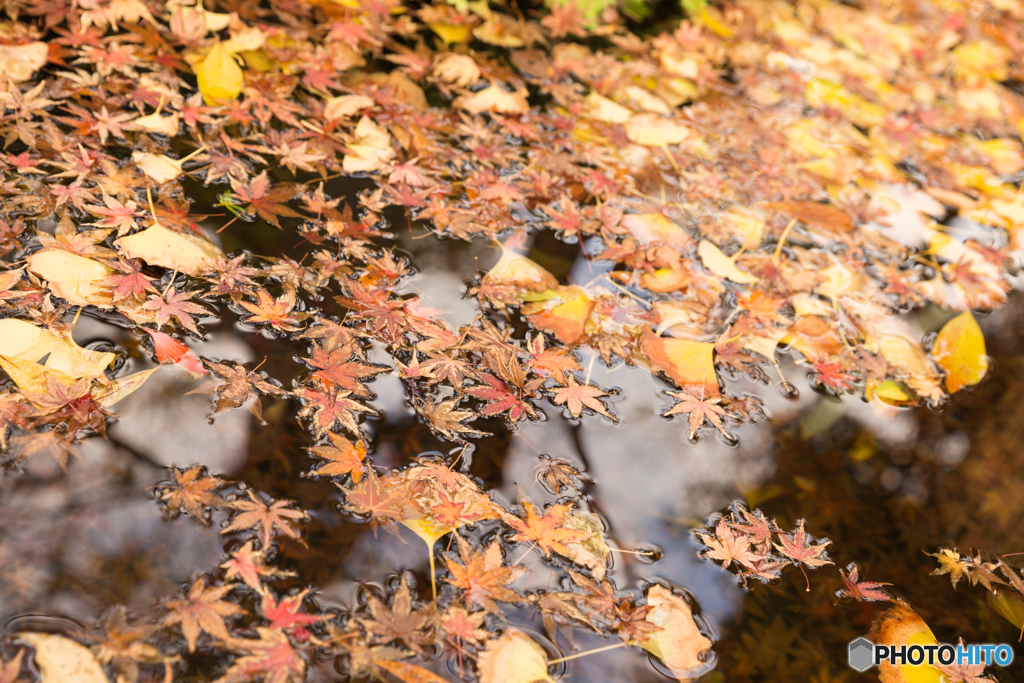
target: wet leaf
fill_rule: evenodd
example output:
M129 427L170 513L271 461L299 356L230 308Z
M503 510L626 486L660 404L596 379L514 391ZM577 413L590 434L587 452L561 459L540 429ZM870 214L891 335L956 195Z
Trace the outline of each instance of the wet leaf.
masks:
M983 333L970 311L966 311L947 322L940 331L934 342L931 353L937 365L946 371L945 385L948 392L952 394L964 387L976 384L986 375L988 368L988 361Z
M501 637L488 642L487 647L479 654L478 667L481 683L535 683L539 681L553 681L547 673L548 667L544 651L530 637L519 631L509 629L504 632Z
M244 74L232 54L227 50L222 42L218 40L205 57L195 68L199 89L203 96L204 101L209 105L220 104L226 101L235 99L241 92L244 82Z
M639 643L641 647L655 655L664 662L676 677L682 680L693 678L695 673L708 666L698 656L711 648L712 642L702 634L694 620L690 606L686 601L659 584L654 584L648 592L647 605L651 608L646 617L647 621L660 628L645 640Z
M17 634L18 638L28 643L35 649L34 660L40 671L42 683L63 683L67 681L78 683L107 683L108 679L96 658L87 648L68 638L53 634L24 632Z

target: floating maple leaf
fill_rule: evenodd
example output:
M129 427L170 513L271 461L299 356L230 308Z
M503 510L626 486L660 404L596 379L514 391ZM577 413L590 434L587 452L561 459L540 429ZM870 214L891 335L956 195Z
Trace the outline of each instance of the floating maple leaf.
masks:
M205 579L201 577L192 584L185 599L167 601L166 606L170 613L164 620L164 626L179 624L186 639L189 652L194 652L200 633L205 632L224 641L231 641L231 635L225 623L224 619L246 613L241 607L234 603L223 599L237 584L227 583L220 586L206 586Z
M964 577L969 575L969 566L965 560L961 559L959 552L954 548L953 549L941 548L938 553L925 553L938 559L939 563L939 567L931 572L931 575L949 575L954 590L958 582Z
M706 558L721 561L723 568L727 568L734 562L740 565L750 567L760 556L751 550L751 537L743 533L736 534L724 518L716 524L713 535L695 531L695 536L708 548L702 553Z
M253 399L248 408L257 419L262 420L262 406L259 398L261 394L270 395L278 395L282 393L281 389L267 381L266 376L254 370L250 371L240 364L231 365L206 361L206 366L223 381L212 380L187 393L214 393L216 397L214 414L230 409L241 407Z
M246 490L249 500L239 499L231 502L230 506L239 512L231 519L231 523L219 532L223 534L257 528L263 549L268 549L276 532L301 542L300 533L294 522L306 519L307 515L304 511L291 509L292 501L283 500L266 503L251 490Z
M280 630L256 626L258 638L231 639L230 645L233 649L250 653L238 658L228 669L223 676L213 683L229 683L250 680L262 675L264 683L287 683L291 681L301 681L305 679L306 663L299 651L291 643L287 635Z
M172 318L177 319L182 326L196 334L200 333L191 314L206 314L210 312L200 305L191 302L191 298L199 292L184 292L170 291L162 297L153 293L141 308L153 311L157 326L162 326Z
M313 476L343 476L351 473L354 484L358 483L363 475L363 467L366 454L366 446L362 440L358 440L355 444L340 435L331 432L327 434L331 440L332 446L319 446L309 449L310 453L330 462L309 473Z
M449 557L445 558L451 576L449 584L466 592L466 599L469 606L477 605L494 614L501 615L495 601L516 602L523 598L506 586L513 582L525 572L526 568L520 565L504 566L500 544L493 542L482 550L474 550L461 535L455 534L461 563Z
M553 551L568 557L573 554L565 544L577 543L586 539L589 534L579 529L567 528L565 524L573 507L568 504L557 504L549 506L541 516L533 503L524 501L522 505L525 514L523 518L503 513L503 521L518 532L516 540L536 544L547 556Z
M184 470L172 467L174 484L157 487L159 499L167 505L168 512L173 516L182 510L204 524L209 525L209 508L221 506L225 502L214 492L226 483L222 479L208 475L205 467L197 466Z
M835 592L838 600L852 598L859 602L868 601L892 601L892 597L879 588L893 584L862 581L859 578L860 567L854 563L847 566L847 571L839 570L844 582L845 588Z
M390 486L388 482L382 482L371 466L368 471L368 476L361 482L349 489L342 488L346 498L346 508L359 515L370 515L374 524L382 522L387 523L404 518L405 491L397 487Z
M693 439L697 431L706 420L728 438L733 439L723 427L722 420L727 414L724 409L718 405L721 401L721 397L702 400L687 392L680 392L666 391L665 393L675 397L679 401L662 415L669 416L679 414L688 414L689 438Z
M257 304L243 301L239 304L253 315L244 318L243 322L268 324L275 329L282 331L295 331L299 329L296 325L300 320L292 314L295 303L294 293L287 293L277 299L273 298L267 291L259 288L256 292L257 296Z
M780 536L781 543L775 544L776 549L800 567L802 571L804 566L812 568L816 568L832 563L825 552L831 541L827 539L820 539L817 544L808 545L808 536L804 528L805 520L801 519L798 523L797 528L793 533ZM805 579L807 579L807 591L810 592L809 581L804 570Z
M476 419L477 414L471 411L455 410L459 403L458 397L438 402L431 398L415 406L418 412L432 429L446 438L460 441L473 436L480 437L488 435L463 424L468 420Z
M271 225L280 228L280 217L290 217L297 218L301 216L283 203L295 196L296 192L293 188L284 183L272 188L266 170L262 172L246 185L231 176L230 181L236 202L245 205L244 210L250 213L254 213Z
M368 599L368 607L373 619L360 618L359 623L381 643L385 644L400 639L404 645L417 652L422 652L422 646L427 640L425 629L429 622L429 612L424 609L413 609L413 601L403 574L399 589L394 595L390 608L386 607L375 597L370 595Z
M567 375L567 386L551 389L553 403L557 405L565 405L573 418L579 418L585 406L617 423L617 418L607 411L600 398L609 394L589 384L579 385L573 375Z

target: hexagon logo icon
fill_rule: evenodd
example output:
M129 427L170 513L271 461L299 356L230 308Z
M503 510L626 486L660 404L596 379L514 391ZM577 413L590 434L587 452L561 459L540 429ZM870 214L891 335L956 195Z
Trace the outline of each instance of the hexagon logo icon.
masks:
M874 663L874 644L862 636L849 643L848 660L849 666L859 672L863 672L872 667Z

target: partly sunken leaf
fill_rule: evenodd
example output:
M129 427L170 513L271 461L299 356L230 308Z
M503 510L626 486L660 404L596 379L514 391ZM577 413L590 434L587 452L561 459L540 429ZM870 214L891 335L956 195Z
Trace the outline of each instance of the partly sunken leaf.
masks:
M699 655L709 649L713 642L701 633L693 617L691 608L687 602L663 586L656 584L649 590L647 602L650 609L645 620L662 629L650 635L648 639L639 643L641 647L655 655L665 663L675 676L681 680L690 680L699 669L708 665L699 659Z
M20 45L6 45L0 46L0 81L6 82L10 81L16 83L28 80L35 71L43 67L48 60L49 50L46 42L33 42Z
M28 256L26 260L30 271L47 282L53 293L75 305L92 305L103 308L110 308L111 294L103 284L111 270L101 263L60 249L46 248Z
M586 324L595 306L594 302L583 294L581 290L573 288L565 288L569 291L563 295L562 302L550 308L544 308L531 315L534 306L543 304L539 302L528 307L523 307L523 312L529 316L530 323L539 329L553 333L562 344L571 345L577 342L584 334Z
M208 241L193 235L175 232L165 227L157 220L153 225L145 230L119 239L114 243L127 258L140 258L148 264L179 271L192 276L197 276L214 271L217 263L226 260L226 256L219 248Z
M539 681L553 681L547 673L548 666L545 654L541 647L528 636L520 631L510 629L504 632L500 638L488 642L484 651L479 654L478 669L481 683L535 683Z
M99 662L89 649L70 639L59 635L44 633L24 632L17 635L19 639L28 642L35 650L34 661L41 674L41 683L107 683L108 680Z
M48 379L52 379L59 385L63 387L70 387L75 383L75 379L60 371L49 369L38 363L17 358L0 356L0 365L21 391L30 394L49 394Z
M493 84L472 94L459 96L453 103L454 107L463 109L473 114L478 114L484 112L495 112L503 114L526 114L530 108L527 99L527 92L525 88L512 92L506 91L497 84Z
M680 144L691 135L691 130L673 120L651 112L646 112L632 116L623 126L628 139L636 144L657 147Z
M528 258L517 253L502 245L500 260L482 277L482 283L486 285L499 286L509 286L519 291L540 292L558 287L558 281L546 270Z
M159 367L129 375L104 386L96 385L92 391L92 398L105 407L110 407L140 388Z
M854 226L849 216L842 211L830 205L807 201L781 201L765 203L765 207L788 215L811 227L819 228L834 232L849 232L853 230Z
M403 662L395 661L379 660L374 663L404 683L448 683L445 679L421 667Z
M704 266L714 274L739 284L754 284L759 281L757 277L740 270L735 264L735 258L726 256L715 244L707 240L702 240L698 246L698 253Z
M946 371L945 385L948 392L952 394L964 387L976 384L985 376L988 366L984 336L971 311L965 311L947 322L940 331L934 342L931 353L937 365Z
M867 638L877 645L904 646L920 645L924 646L937 644L936 638L924 620L903 601L898 599L894 607L878 615L872 624L871 630ZM920 665L898 664L894 665L884 661L879 668L879 678L882 683L942 683L945 679L939 669L926 663Z
M219 40L218 40L204 59L195 68L199 89L207 105L216 105L236 98L241 92L244 82L244 74L232 55Z
M720 395L713 359L714 344L671 338L660 337L648 331L641 337L641 349L650 360L654 368L662 371L682 388L695 390L698 396L706 400Z

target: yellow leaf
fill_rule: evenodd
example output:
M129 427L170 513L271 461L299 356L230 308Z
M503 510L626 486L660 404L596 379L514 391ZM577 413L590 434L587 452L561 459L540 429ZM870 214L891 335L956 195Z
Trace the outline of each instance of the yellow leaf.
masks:
M682 388L696 388L699 392L699 398L708 399L719 396L719 389L713 361L714 344L671 338L662 338L647 330L641 338L641 349L650 360L655 369L663 371Z
M468 42L471 36L470 26L466 24L457 25L451 24L432 23L427 25L435 33L447 44L463 43Z
M22 82L28 80L35 71L43 67L47 62L49 50L47 44L43 42L35 42L22 45L6 45L0 46L0 82Z
M691 608L687 602L661 585L654 584L648 594L648 606L652 608L645 620L663 629L652 634L647 641L639 643L641 647L650 652L663 661L678 679L687 680L693 678L693 673L707 665L699 659L699 654L712 647L712 642L701 633L692 615Z
M483 284L503 286L511 286L518 290L527 290L535 292L541 292L558 287L558 280L542 267L530 259L502 246L501 258L482 278Z
M347 118L352 116L364 109L370 108L374 106L374 100L368 96L362 95L343 95L327 100L324 110L324 117L329 120L333 120Z
M375 664L389 673L404 683L447 683L446 680L421 667L403 662L383 660L374 660Z
M988 361L983 334L971 312L967 311L955 317L945 324L936 338L932 350L932 355L939 367L946 371L945 385L948 392L952 394L964 387L976 384L985 376L988 368Z
M199 89L207 105L215 105L226 101L235 99L241 92L244 82L244 76L242 70L230 52L218 41L199 65L194 69L197 77Z
M692 239L684 229L659 212L631 214L624 215L621 222L628 232L644 246L657 242L661 242L679 251L687 251L692 245Z
M48 368L62 372L74 378L95 377L102 375L104 371L116 359L116 354L108 352L100 352L82 348L69 336L61 336L55 335L57 338L44 365Z
M377 170L384 164L395 157L395 151L391 144L391 137L386 130L377 125L370 118L363 116L357 125L355 131L356 141L346 146L353 153L345 155L343 162L343 169L345 173L370 172Z
M607 123L624 123L634 115L633 111L599 94L595 91L591 91L584 103L584 116Z
M37 361L46 355L50 353L57 340L57 335L27 322L12 318L0 320L0 355L24 360Z
M149 264L175 270L194 276L198 276L211 271L217 261L226 259L225 254L213 244L197 236L170 231L157 221L151 227L143 231L119 239L114 243L126 257L133 258L140 258Z
M936 645L937 642L927 623L904 602L900 599L893 608L877 616L867 638L877 645L900 646L925 645ZM894 665L884 661L879 668L879 676L881 683L940 683L946 679L937 668L926 663L919 665L902 664Z
M72 386L75 382L74 378L62 372L50 369L36 362L10 357L0 356L0 365L21 391L30 394L44 394L49 393L47 382L48 378L55 380L65 388Z
M177 114L173 113L168 116L162 116L157 112L152 114L135 119L132 123L146 132L159 133L171 137L175 136L178 132L180 120Z
M501 637L488 642L485 650L479 654L478 669L481 683L535 683L539 681L553 681L547 673L548 666L544 651L528 636L520 631L509 629L504 632Z
M594 302L585 296L582 291L574 288L567 288L571 292L562 296L562 302L550 308L540 310L534 314L530 307L524 307L523 312L528 315L531 323L539 329L552 332L562 344L573 344L583 336L586 323L595 306ZM576 292L575 296L570 293L574 291Z
M47 282L52 292L74 305L92 305L102 308L111 308L111 295L108 289L102 284L111 271L101 263L60 249L44 249L26 257L30 271Z
M759 281L758 277L738 269L735 264L735 258L726 256L714 243L703 239L698 245L698 253L704 266L714 274L739 284L754 284Z
M25 641L35 649L34 660L40 671L42 683L107 683L108 680L99 662L88 648L68 638L56 634L24 632L17 635L19 639Z
M530 108L526 97L527 93L526 89L522 88L514 92L508 92L495 83L470 95L459 96L452 105L474 114L486 112L495 112L505 114L526 114Z
M117 380L106 386L95 386L91 392L92 398L105 407L110 407L137 390L147 381L150 376L161 367L158 366L149 370L142 371Z
M680 144L690 137L691 130L671 119L649 112L645 112L631 116L623 125L627 138L633 143L646 146L661 147Z

